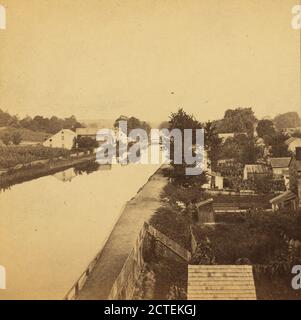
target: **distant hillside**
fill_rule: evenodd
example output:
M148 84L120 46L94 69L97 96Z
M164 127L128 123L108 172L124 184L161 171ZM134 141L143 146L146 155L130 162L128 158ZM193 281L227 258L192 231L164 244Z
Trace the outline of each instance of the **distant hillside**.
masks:
M24 128L4 127L0 127L0 139L2 139L3 135L6 134L12 135L13 134L17 132L18 133L20 133L23 143L24 141L37 142L42 142L50 136L50 135L44 132L34 131Z
M84 119L80 120L80 122L88 127L101 128L112 128L115 120L111 119Z

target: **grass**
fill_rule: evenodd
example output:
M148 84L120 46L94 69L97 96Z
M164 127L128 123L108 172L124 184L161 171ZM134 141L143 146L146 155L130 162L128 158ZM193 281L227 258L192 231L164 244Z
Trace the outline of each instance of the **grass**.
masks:
M172 208L160 207L150 219L150 224L170 238L188 250L190 250L190 243L189 238L190 240L189 229L189 221L185 212L179 212Z
M0 146L0 168L9 168L17 165L18 164L25 164L33 161L54 158L62 156L65 157L69 155L70 151L65 149L53 148L44 147L39 145L40 146Z

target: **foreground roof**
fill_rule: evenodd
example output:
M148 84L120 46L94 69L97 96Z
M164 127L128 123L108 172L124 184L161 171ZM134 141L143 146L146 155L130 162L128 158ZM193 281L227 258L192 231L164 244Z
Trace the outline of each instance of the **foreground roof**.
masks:
M188 300L256 300L256 294L252 268L250 265L188 265Z

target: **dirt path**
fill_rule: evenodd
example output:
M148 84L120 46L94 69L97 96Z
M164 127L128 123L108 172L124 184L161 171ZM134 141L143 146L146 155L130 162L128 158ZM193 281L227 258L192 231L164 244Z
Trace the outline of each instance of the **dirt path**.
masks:
M108 240L97 263L79 294L77 299L82 300L103 300L107 298L113 285L123 266L128 256L132 249L144 222L148 220L157 209L161 206L160 195L164 187L167 183L167 178L163 177L160 171L153 175L136 196L135 198L128 202Z

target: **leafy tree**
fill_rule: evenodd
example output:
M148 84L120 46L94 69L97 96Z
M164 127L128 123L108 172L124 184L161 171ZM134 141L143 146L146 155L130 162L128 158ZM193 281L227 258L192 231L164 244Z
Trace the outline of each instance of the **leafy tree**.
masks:
M169 122L168 121L164 121L162 122L161 122L158 128L159 129L169 128Z
M2 137L2 141L5 145L9 145L11 141L11 136L7 133L5 133Z
M203 125L205 133L205 147L207 151L209 159L210 159L212 167L214 167L216 164L220 156L220 150L222 142L222 140L218 136L216 125L212 122L208 121Z
M127 123L127 133L129 134L132 130L137 129L141 129L145 130L149 135L151 129L150 125L147 122L139 120L138 118L133 117L129 117L121 115L121 116L116 119L114 123L114 127L117 128L118 128L119 124L119 121L126 121Z
M270 120L265 119L263 120L259 120L257 126L256 130L259 137L263 138L265 140L274 135L275 133L274 123Z
M253 134L254 125L257 119L256 118L252 109L253 108L237 108L235 109L229 109L225 112L224 117L218 124L219 133L220 132L230 133L233 132L237 133L244 132L249 134Z
M18 132L14 132L16 133L13 133L11 138L14 145L19 145L21 143L22 139L21 134Z
M243 164L251 164L256 162L262 155L262 151L260 147L256 145L254 137L243 134L239 134L232 138L228 138L222 146L221 149L221 157L226 159L229 158L234 158L236 162Z
M286 113L277 115L274 119L274 122L277 129L280 130L286 128L292 128L296 127L301 126L301 120L297 112L288 112Z
M98 147L98 142L94 139L90 137L78 137L74 139L74 144L73 149L86 150L94 151L92 150Z
M0 109L0 127L5 126L18 126L18 120L17 116L12 116L7 112L4 111Z
M285 141L289 138L285 133L281 132L277 132L268 140L270 140L269 143L271 147L271 155L274 157L283 157L290 156L290 154L288 150L288 146L285 143Z
M0 127L5 126L9 126L19 128L19 127L29 129L33 131L41 131L54 134L55 133L62 129L69 129L74 130L78 128L83 126L76 120L75 115L68 118L62 119L54 116L50 118L45 118L42 116L38 115L33 118L27 116L21 120L15 115L11 115L7 112L5 112L0 109Z
M200 175L190 176L192 175L186 175L186 169L192 166L187 164L184 157L185 151L185 140L184 129L191 129L192 131L192 150L190 150L195 157L195 150L193 147L196 143L196 130L202 128L202 124L193 117L195 116L187 114L182 108L175 113L171 113L169 124L169 130L178 129L181 131L182 141L182 148L181 153L182 159L182 163L178 164L174 162L174 153L175 147L173 139L170 139L170 153L171 163L173 168L172 175L176 183L183 186L188 187L194 185L202 186L207 180L204 172Z

